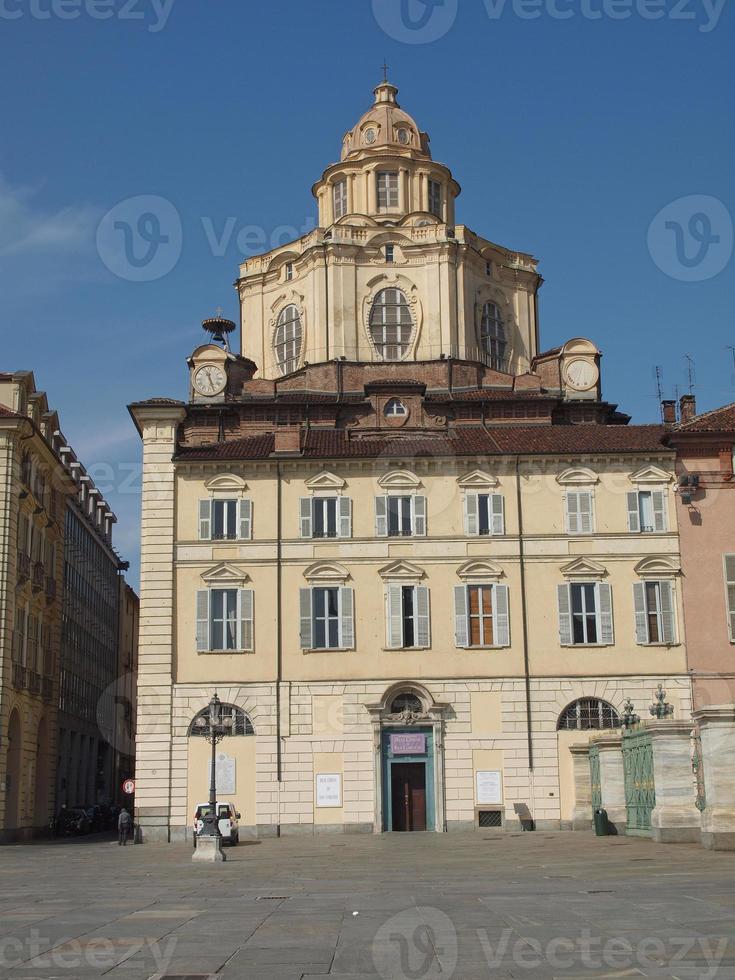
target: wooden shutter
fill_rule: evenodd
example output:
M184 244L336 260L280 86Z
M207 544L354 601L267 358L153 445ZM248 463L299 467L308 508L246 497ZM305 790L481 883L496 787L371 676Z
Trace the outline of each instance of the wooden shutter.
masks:
M254 647L254 624L253 620L254 608L254 595L253 590L241 589L238 592L238 632L237 645L239 650L252 651Z
M637 491L627 492L628 526L629 532L636 533L640 532L639 496Z
M579 533L580 527L580 520L578 494L573 491L567 491L565 496L566 516L567 531L571 534Z
M492 535L503 535L505 531L504 506L504 497L500 494L490 494L489 501L491 532Z
M572 645L573 641L571 609L570 592L570 587L568 584L558 585L558 600L559 632L560 642L562 646Z
M300 498L300 538L312 538L312 498L308 497L306 498Z
M354 646L354 593L352 588L344 587L339 589L340 601L340 646L347 649L352 649Z
M634 593L634 606L636 639L636 643L640 645L648 644L649 640L647 615L645 585L643 582L636 582L633 587Z
M465 534L469 536L479 535L479 499L477 493L466 493L464 503L464 512Z
M659 590L661 607L662 641L667 644L672 644L676 643L676 626L675 615L674 586L672 582L662 580L659 584Z
M415 604L416 646L421 647L430 647L430 616L429 589L425 586L415 586Z
M585 534L591 534L593 531L593 497L591 491L583 491L578 494L580 533Z
M494 645L498 647L506 647L510 645L509 595L509 587L506 585L495 585L492 590L494 625L494 637L495 641Z
M303 587L300 591L300 644L302 649L306 650L311 649L313 645L312 634L312 589Z
M252 537L252 501L249 499L242 499L238 501L238 526L239 538L242 540L250 540Z
M412 533L416 536L426 536L426 496L417 495L412 498L413 518L413 524Z
M612 593L611 586L607 583L598 583L596 588L597 592L597 608L598 630L599 643L603 645L614 645L614 632L612 602Z
M724 555L724 560L726 587L728 616L729 632L731 642L735 642L735 554Z
M211 517L212 499L204 499L199 501L199 540L211 540Z
M352 535L352 502L350 497L339 497L337 500L337 507L338 513L337 517L338 535L341 538L350 538Z
M462 585L454 587L455 627L455 643L458 648L465 648L469 646L468 623L468 613L467 590L466 586Z
M402 589L400 585L391 584L386 586L386 645L390 648L401 648L403 644L403 618Z
M388 537L387 505L387 498L384 496L376 496L375 501L375 532L377 537Z
M210 648L210 594L208 589L197 590L196 601L196 627L197 651L208 651Z
M666 509L666 495L664 491L653 491L651 495L652 501L653 519L655 532L662 533L668 531L668 525Z

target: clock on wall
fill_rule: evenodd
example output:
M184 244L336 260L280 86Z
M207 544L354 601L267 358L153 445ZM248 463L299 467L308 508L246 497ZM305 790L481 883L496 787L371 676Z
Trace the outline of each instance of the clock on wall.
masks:
M213 396L222 392L226 385L226 376L224 370L217 365L210 364L199 367L194 374L193 379L193 386L198 393L205 396Z
M599 379L599 370L597 366L593 361L586 359L576 359L569 362L565 368L565 377L567 386L577 391L588 391L595 387Z

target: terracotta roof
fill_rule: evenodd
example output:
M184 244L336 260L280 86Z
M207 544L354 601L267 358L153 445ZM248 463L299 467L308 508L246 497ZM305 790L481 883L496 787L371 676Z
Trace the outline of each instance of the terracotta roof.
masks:
M0 404L0 416L6 417L17 418L23 417L16 413L4 406Z
M696 416L688 422L680 422L674 431L685 432L735 432L735 402L719 408Z
M522 426L511 425L488 427L472 426L458 427L435 435L425 430L356 437L354 430L310 429L302 442L302 457L321 459L352 458L460 456L487 455L544 455L617 454L627 452L667 452L662 440L666 430L661 426L610 426L586 424L559 426L546 425ZM244 459L266 459L274 452L274 436L272 432L258 436L195 447L180 447L176 455L177 460Z
M511 403L527 400L544 400L558 402L558 396L552 395L532 389L511 391L510 389L472 389L427 393L426 400L433 402L489 401L500 400Z
M185 406L184 402L176 399L166 398L152 398L146 400L138 401L131 403L131 407L148 406Z

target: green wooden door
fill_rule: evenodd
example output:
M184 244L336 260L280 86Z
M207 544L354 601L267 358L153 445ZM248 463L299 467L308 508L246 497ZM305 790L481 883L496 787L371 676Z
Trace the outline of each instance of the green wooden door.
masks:
M622 746L623 755L627 820L627 834L651 835L651 814L656 804L651 735L643 729L626 731L623 735Z

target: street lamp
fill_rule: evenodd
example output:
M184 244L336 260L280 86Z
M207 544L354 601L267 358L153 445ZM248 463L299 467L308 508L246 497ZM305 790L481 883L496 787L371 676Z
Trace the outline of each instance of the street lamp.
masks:
M220 832L217 810L216 763L216 745L232 732L233 717L224 712L222 703L215 692L208 706L208 714L203 713L197 717L195 724L200 733L211 745L211 764L208 813L203 817L203 829L197 840L197 846L194 855L197 860L224 860L221 844L222 837Z

